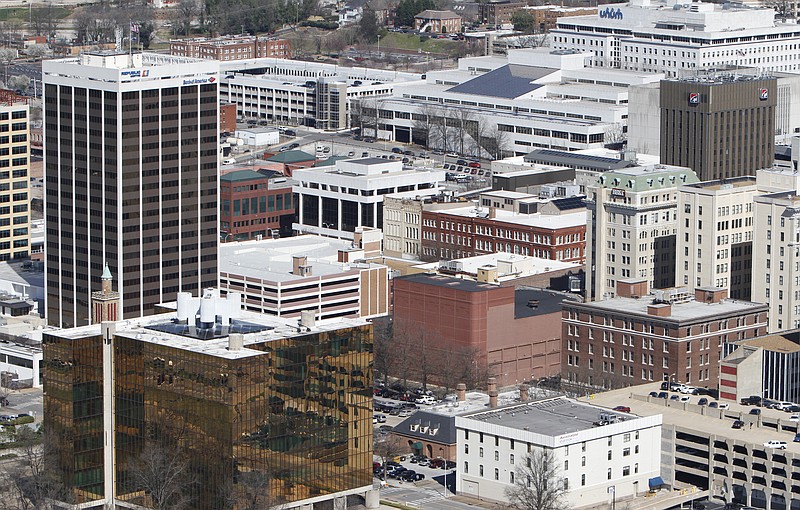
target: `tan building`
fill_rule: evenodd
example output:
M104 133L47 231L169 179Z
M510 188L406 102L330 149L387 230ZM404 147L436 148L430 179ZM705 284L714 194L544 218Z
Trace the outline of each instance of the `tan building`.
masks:
M523 8L534 17L534 25L538 33L545 33L556 27L556 23L559 18L563 18L575 16L595 15L597 12L597 7L566 7L555 5L542 5L538 6L527 6Z
M313 235L305 235L285 238L226 243L220 245L220 288L222 292L241 292L244 297L244 305L247 310L284 317L300 317L302 311L313 310L318 319L343 317L356 318L369 318L387 315L389 303L389 284L388 267L365 261L380 254L380 239L374 239L379 230L356 231L354 241L336 239Z
M451 11L446 11L426 10L415 16L415 29L421 32L442 33L457 33L461 32L462 20L460 16Z
M170 54L180 56L220 61L239 60L258 58L281 58L288 59L292 57L291 45L290 41L282 39L260 38L256 36L224 36L216 38L204 38L176 39L170 41Z
M29 154L30 150L29 131L29 106L26 98L18 96L11 91L1 90L0 95L0 166L0 239L0 260L16 259L29 257L30 245L30 235Z

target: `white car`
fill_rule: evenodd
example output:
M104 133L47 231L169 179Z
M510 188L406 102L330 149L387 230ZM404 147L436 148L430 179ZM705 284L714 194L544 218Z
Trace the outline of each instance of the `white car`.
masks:
M689 402L691 399L691 397L687 395L683 395L685 396L681 396L679 400L681 402Z
M780 449L783 450L787 448L787 442L783 441L775 440L771 440L767 442L762 445L766 448Z
M790 416L789 421L796 422L800 422L800 415L796 414Z
M697 394L697 388L690 386L685 386L685 385L680 387L678 391L681 393L686 394L693 394L691 395Z
M795 404L791 402L780 402L774 405L773 404L773 409L780 410L785 410L790 407L794 406Z
M432 396L427 395L423 395L415 400L415 404L431 405L435 403L436 399Z
M729 408L729 404L727 403L721 403L718 405L718 409L727 409Z
M229 158L222 160L222 164L225 165L231 165L236 163L236 160L233 158Z

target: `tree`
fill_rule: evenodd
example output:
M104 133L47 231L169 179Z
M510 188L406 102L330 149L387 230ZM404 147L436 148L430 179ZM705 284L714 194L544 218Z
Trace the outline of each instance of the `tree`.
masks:
M51 51L48 45L44 44L31 44L25 49L25 53L30 57L37 58L42 58L50 55Z
M434 0L401 0L397 6L395 13L395 25L406 26L414 26L414 19L416 15L424 11L424 10L435 9L436 7Z
M180 0L174 12L175 18L175 22L177 22L181 34L189 35L191 31L191 24L200 13L201 11L201 7L198 0Z
M30 78L26 75L17 75L9 77L7 85L8 88L14 90L20 90L25 92L30 84Z
M514 483L506 489L506 496L511 504L519 510L565 510L569 507L565 500L566 491L554 451L548 448L534 449L527 455L515 471Z
M626 135L624 127L621 123L614 123L605 128L604 133L603 140L605 144L617 143L622 142L626 139Z
M362 43L370 44L377 41L377 37L379 33L379 27L377 17L373 9L365 8L359 23L359 27Z
M387 316L382 318L377 318L373 320L373 339L374 361L373 365L376 372L385 380L393 370L395 358L393 357L391 348L393 323Z
M512 14L511 19L515 31L521 32L526 34L530 34L536 32L536 25L534 16L528 11L523 9L517 11Z
M383 478L386 479L387 461L398 455L407 451L408 447L402 443L400 439L392 434L387 434L381 433L379 429L375 429L373 433L373 454L379 457L383 466Z
M795 12L793 9L794 3L787 0L762 0L761 4L762 6L774 9L776 14L776 18L784 20L795 17Z

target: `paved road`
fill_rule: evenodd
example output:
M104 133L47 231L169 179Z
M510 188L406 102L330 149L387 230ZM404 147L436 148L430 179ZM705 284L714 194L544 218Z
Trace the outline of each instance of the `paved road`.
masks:
M43 395L41 389L32 388L23 390L13 391L7 396L11 404L0 409L0 415L6 415L26 413L34 417L37 423L41 422L43 415Z

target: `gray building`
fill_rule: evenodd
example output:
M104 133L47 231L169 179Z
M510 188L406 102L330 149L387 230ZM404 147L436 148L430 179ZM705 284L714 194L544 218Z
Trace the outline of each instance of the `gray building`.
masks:
M776 79L771 77L728 74L708 74L688 79L662 81L660 97L661 121L660 154L662 163L688 167L694 170L701 181L730 178L753 174L756 169L771 167L774 158L775 122L778 91Z
M218 204L218 63L203 60L146 53L95 52L43 63L45 131L47 317L50 324L66 327L85 325L90 322L90 294L100 289L100 277L105 261L115 276L124 318L148 315L155 304L176 299L177 292L199 293L200 289L217 285Z

